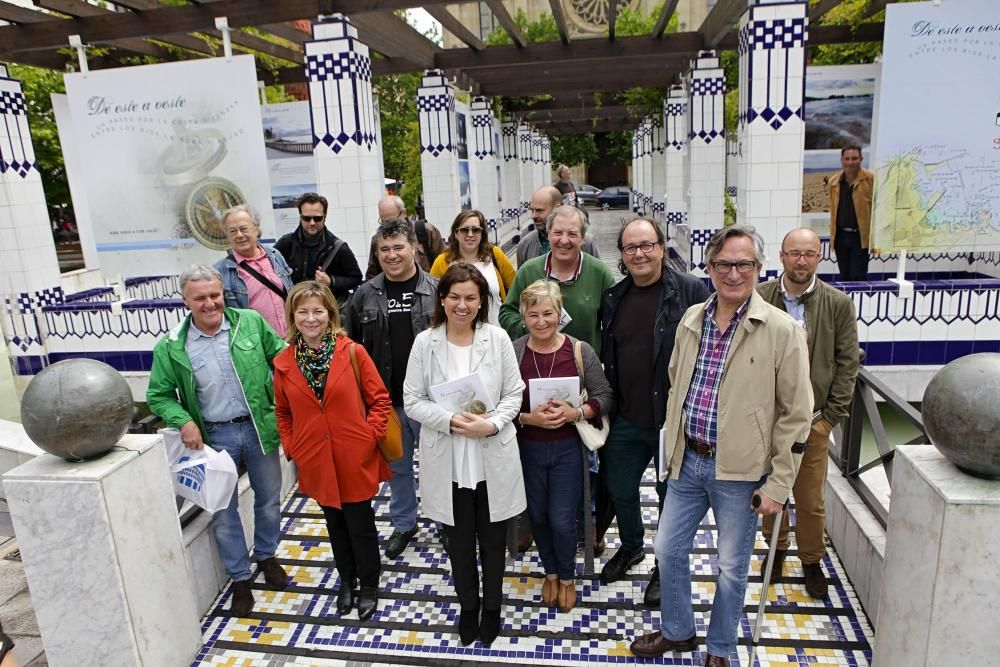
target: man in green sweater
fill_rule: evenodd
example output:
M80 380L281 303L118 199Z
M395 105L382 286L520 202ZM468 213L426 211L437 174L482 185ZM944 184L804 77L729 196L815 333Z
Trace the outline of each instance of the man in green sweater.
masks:
M588 343L600 354L601 346L600 323L600 310L603 291L615 283L612 271L601 261L581 251L589 225L585 216L578 208L571 206L558 206L548 217L546 227L551 249L549 253L529 260L519 267L515 278L499 311L499 323L514 340L528 333L520 315L519 304L521 291L534 281L547 278L558 282L562 293L564 311L560 324L561 331Z

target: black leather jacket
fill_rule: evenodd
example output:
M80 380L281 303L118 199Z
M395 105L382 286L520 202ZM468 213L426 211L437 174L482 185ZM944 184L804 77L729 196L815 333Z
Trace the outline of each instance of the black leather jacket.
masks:
M664 267L661 277L663 288L662 298L652 323L654 336L653 346L654 354L654 386L650 388L650 398L653 402L653 414L656 425L662 424L666 417L666 403L670 384L667 371L674 344L676 328L688 307L704 302L709 296L710 292L702 280L689 274L681 274L668 267ZM604 291L602 307L602 359L606 376L614 392L614 398L616 406L621 398L617 373L617 363L613 332L618 308L623 298L634 283L630 275Z

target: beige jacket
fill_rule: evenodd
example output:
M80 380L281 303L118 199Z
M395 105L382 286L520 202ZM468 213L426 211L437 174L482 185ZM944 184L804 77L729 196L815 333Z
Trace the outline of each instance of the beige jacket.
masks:
M874 181L874 172L861 168L852 190L852 197L859 230L859 234L862 248L868 248L870 241L870 226L872 210ZM839 171L828 180L828 189L830 197L830 247L834 248L837 226L837 220L840 192L840 188L844 179L844 171Z
M767 303L754 291L746 314L735 333L725 365L719 397L716 478L720 480L753 481L769 475L761 491L779 504L786 501L792 488L810 428L813 402L805 337L795 322L785 313ZM661 459L670 463L664 478L678 479L685 448L683 407L692 379L699 350L706 303L689 307L677 329L675 344L668 369L671 384Z

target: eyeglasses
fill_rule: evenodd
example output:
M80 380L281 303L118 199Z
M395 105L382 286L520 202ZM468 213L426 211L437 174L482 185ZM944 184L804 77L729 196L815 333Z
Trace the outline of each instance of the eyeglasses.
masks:
M243 226L236 228L226 228L226 235L232 237L238 235L248 236L253 228L245 226Z
M467 227L462 227L457 230L458 234L473 235L478 235L482 233L482 228L478 227L466 226Z
M725 275L729 273L735 267L738 273L743 274L753 271L757 266L757 262L749 260L741 260L736 262L724 261L716 261L710 262L713 270L717 273Z
M304 222L321 222L325 219L325 215L300 215L300 219Z
M790 251L782 251L783 254L795 260L803 257L810 260L816 259L820 257L820 253L816 251L806 251L792 250Z
M640 249L644 255L651 253L658 244L649 241L636 244L625 245L622 249L623 254L629 256L634 256Z

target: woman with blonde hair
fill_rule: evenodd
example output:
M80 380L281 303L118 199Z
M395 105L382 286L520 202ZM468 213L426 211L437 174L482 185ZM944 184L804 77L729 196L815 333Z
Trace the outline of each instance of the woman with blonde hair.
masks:
M541 279L532 283L520 294L520 314L529 333L513 342L525 388L517 421L521 460L527 499L527 507L545 576L541 593L543 602L564 612L570 611L576 604L575 575L576 566L577 512L582 491L585 451L574 423L587 419L600 428L601 416L609 413L612 406L612 390L603 372L600 360L591 346L558 331L562 299L558 282ZM531 409L530 385L533 378L582 378L575 396L568 401L552 398ZM582 404L579 398L581 389L586 389L588 400ZM577 363L577 345L580 353L582 368Z
M434 277L439 278L445 274L451 264L462 261L476 267L487 280L491 296L487 311L487 320L490 324L498 325L499 308L515 276L515 271L512 264L500 247L490 242L484 216L479 210L468 210L460 213L452 223L447 252L438 255L429 273Z
M368 620L377 608L380 561L378 537L371 500L391 472L376 443L385 434L392 402L375 366L364 347L351 341L342 330L336 301L329 288L315 281L305 281L291 288L286 301L289 347L274 359L275 415L286 455L297 464L300 489L318 503L323 511L340 581L336 610L344 616L357 604L360 620ZM360 378L355 379L351 356L357 359ZM360 578L360 592L355 595L355 584Z

